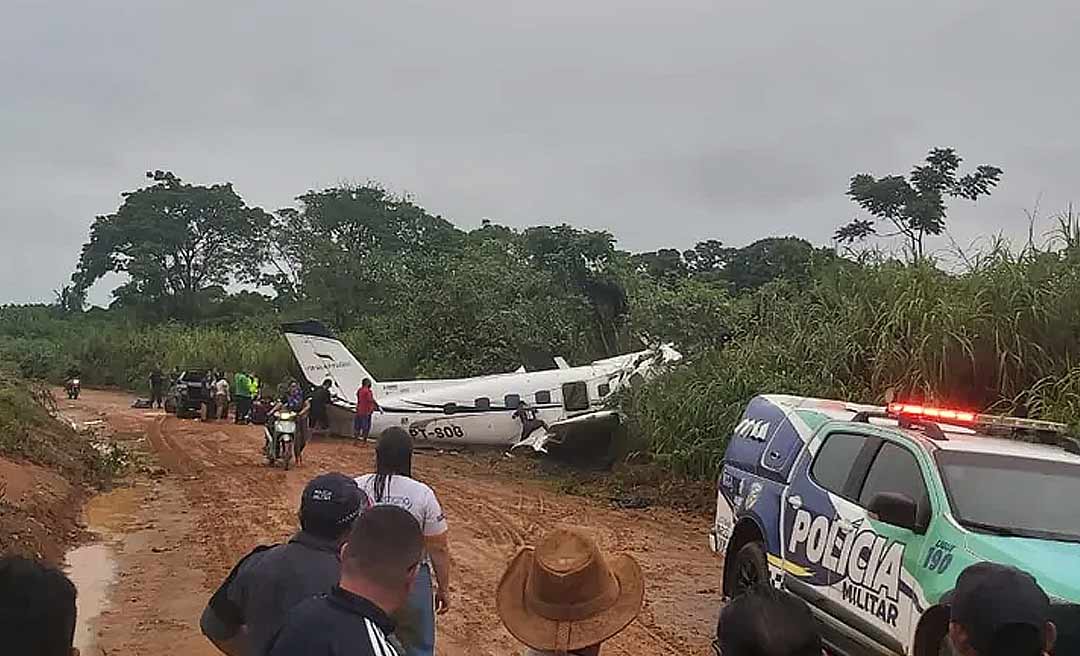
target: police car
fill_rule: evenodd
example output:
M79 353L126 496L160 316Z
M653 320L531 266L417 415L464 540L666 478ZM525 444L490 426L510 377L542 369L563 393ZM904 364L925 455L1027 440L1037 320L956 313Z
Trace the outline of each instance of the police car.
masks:
M1080 626L1080 445L1066 436L1064 425L899 403L881 407L782 395L754 397L730 439L718 483L717 507L709 546L725 560L723 591L728 598L765 579L808 602L819 620L829 649L841 655L884 654L934 656L946 650L947 609L938 604L965 566L986 560L1013 565L1032 573L1055 602L1058 626Z

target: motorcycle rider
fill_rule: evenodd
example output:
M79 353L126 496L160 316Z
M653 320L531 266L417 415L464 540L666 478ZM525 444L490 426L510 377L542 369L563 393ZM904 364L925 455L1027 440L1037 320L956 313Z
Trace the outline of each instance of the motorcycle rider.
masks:
M302 453L307 443L306 424L305 420L310 412L310 401L302 396L297 383L293 382L288 388L285 395L277 401L269 413L264 427L268 453L272 453L276 458L280 447L276 438L276 424L277 414L283 410L287 410L296 413L297 430L293 439L293 453L296 466L303 466Z
M70 398L73 387L80 387L79 383L80 373L77 367L69 367L67 371L67 376L65 382L65 392L67 392Z

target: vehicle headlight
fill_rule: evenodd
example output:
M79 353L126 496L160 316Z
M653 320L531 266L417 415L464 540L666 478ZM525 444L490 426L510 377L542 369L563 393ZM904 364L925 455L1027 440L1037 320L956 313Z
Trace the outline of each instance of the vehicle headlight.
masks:
M78 379L73 379L72 382L73 385L78 385L80 384L80 380Z
M279 419L283 421L288 421L294 419L296 413L290 412L283 412L279 414Z

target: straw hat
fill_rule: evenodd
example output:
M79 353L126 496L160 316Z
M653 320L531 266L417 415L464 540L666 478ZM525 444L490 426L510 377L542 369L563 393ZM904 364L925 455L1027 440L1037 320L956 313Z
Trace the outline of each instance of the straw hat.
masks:
M572 651L601 643L618 633L633 621L640 612L644 602L644 584L640 565L630 556L618 555L606 561L593 539L574 529L558 529L548 534L536 548L524 548L516 556L501 579L497 591L498 614L509 631L521 642L533 649L547 651Z

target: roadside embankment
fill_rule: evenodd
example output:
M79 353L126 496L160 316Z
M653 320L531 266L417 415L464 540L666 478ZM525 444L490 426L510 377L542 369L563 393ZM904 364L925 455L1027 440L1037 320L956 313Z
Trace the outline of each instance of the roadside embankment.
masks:
M80 431L58 414L57 401L48 388L7 376L0 376L0 553L25 555L60 564L66 548L81 538L80 517L83 503L93 491L107 486L119 467L120 459L115 451L96 445L90 431Z

